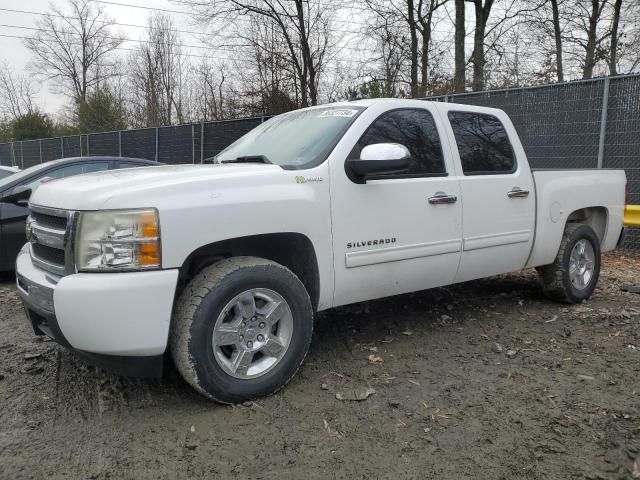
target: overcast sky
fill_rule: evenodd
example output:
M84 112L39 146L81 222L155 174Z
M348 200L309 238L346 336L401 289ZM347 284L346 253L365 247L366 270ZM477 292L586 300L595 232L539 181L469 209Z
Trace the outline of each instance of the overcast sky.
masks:
M183 53L189 55L194 63L204 54L202 40L202 26L193 25L191 15L178 13L186 8L166 0L112 0L103 2L91 0L101 4L107 15L118 24L136 25L146 27L149 15L153 13L154 9L167 10L173 21L178 34ZM348 67L357 67L368 63L370 54L377 46L372 38L357 34L357 30L364 25L361 10L355 7L353 3L345 2L345 6L338 10L332 26L333 30L340 33L334 60ZM0 35L25 37L35 33L28 27L35 27L36 23L49 8L52 3L68 10L67 0L0 0ZM32 55L24 45L23 39L0 36L0 62L5 61L17 72L27 71L27 67ZM69 99L55 90L55 86L45 81L41 86L36 102L41 109L50 114L58 114L62 107L69 104ZM452 12L440 10L440 19L435 22L433 30L434 39L447 38L453 48L453 29ZM115 27L122 37L137 40L142 39L147 32L146 28L117 25ZM228 46L206 54L212 55L219 60L231 57L238 57L238 52ZM122 49L133 49L139 46L140 42L126 41L122 45ZM467 22L471 27L473 20L473 9L467 7ZM471 49L472 36L470 28L466 39L467 49ZM119 50L115 53L124 58L131 53L126 50ZM335 72L336 66L329 65L326 72Z
M66 0L26 0L21 1L13 0L0 0L0 35L25 36L33 34L32 30L13 27L34 27L40 15L29 13L10 12L3 9L43 13L47 11L51 3L66 7ZM0 36L0 61L5 61L18 72L24 71L31 57L30 53L24 45L21 39L4 37ZM137 25L147 25L147 16L153 12L151 10L106 4L102 7L115 22ZM38 96L37 103L44 111L54 114L69 100L65 97L53 91L53 85L44 82ZM179 10L182 8L165 0L114 0L114 3L125 3L159 9ZM187 15L172 13L172 17L178 30L192 31L196 30L191 26ZM145 34L145 29L129 27L116 26L124 37L139 39ZM192 45L201 45L199 38L195 35L180 33L181 43ZM134 48L140 43L132 42L125 42L122 47L129 48ZM201 54L201 49L186 49L187 53ZM128 54L122 50L119 54Z

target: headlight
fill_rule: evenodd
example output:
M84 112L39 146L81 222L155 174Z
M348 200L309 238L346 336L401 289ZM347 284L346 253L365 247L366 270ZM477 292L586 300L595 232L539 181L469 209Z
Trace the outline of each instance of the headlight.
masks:
M161 248L159 222L157 210L153 209L108 211L96 212L84 212L80 214L76 244L76 263L78 271L144 270L149 269L157 269L161 267Z

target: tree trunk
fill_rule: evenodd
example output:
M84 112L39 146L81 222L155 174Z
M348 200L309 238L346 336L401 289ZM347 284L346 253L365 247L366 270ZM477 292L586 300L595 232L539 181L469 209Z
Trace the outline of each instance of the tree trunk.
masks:
M429 53L430 41L431 29L431 25L425 25L425 27L423 31L422 46L421 73L421 82L420 95L425 97L427 93L428 81Z
M455 0L455 64L454 89L456 93L464 92L465 88L465 13L465 0Z
M474 48L472 56L473 66L473 76L472 87L474 91L482 91L485 87L485 63L486 63L484 47L484 42L487 22L492 6L493 0L485 0L484 7L481 0L474 0L476 21L475 19Z
M585 59L583 75L583 79L588 79L592 78L596 60L597 26L600 12L599 4L599 0L592 0L592 8L589 20L587 35L587 41L585 55Z
M561 34L559 13L558 4L558 0L551 0L552 9L553 15L553 24L555 41L556 59L557 78L558 82L564 82L563 69L563 64L562 41Z
M414 0L407 0L408 16L408 24L410 32L410 83L411 97L414 98L418 96L419 87L418 84L418 49L417 28L414 9Z
M298 23L298 27L300 35L300 44L302 56L302 74L301 83L302 107L308 106L308 97L311 97L311 105L317 105L317 95L315 81L316 76L310 51L309 40L305 26L304 9L303 11L304 4L303 0L295 0Z
M617 75L617 60L618 38L618 31L622 1L623 0L616 0L614 6L614 12L612 22L609 67L610 75Z
M427 96L428 79L429 59L430 39L431 41L432 27L433 5L431 1L428 7L429 10L425 19L421 19L422 29L422 47L421 70L421 81L420 96Z

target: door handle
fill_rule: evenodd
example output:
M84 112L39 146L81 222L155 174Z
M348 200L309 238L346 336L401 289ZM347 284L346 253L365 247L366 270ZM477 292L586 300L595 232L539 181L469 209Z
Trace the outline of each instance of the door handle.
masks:
M457 202L457 196L453 195L448 195L441 191L434 193L434 196L428 198L428 202L433 205L444 204L452 204Z
M508 197L511 198L524 198L528 197L530 192L528 190L524 190L517 186L514 186L511 191L507 192Z

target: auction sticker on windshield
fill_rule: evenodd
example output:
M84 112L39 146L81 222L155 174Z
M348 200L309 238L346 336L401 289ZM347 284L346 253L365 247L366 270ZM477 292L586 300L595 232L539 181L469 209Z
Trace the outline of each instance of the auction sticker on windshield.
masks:
M320 118L325 117L348 117L346 118L353 117L359 110L352 109L330 109L322 112L319 116Z

